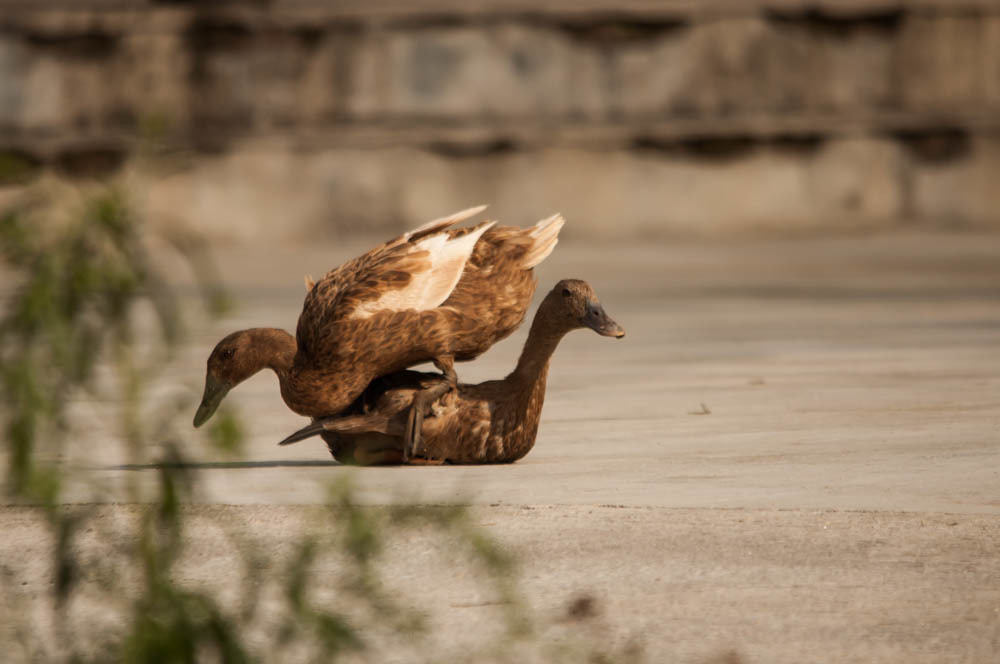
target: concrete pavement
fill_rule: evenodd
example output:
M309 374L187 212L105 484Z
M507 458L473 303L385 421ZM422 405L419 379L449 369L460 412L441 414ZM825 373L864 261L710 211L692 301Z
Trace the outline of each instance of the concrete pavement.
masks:
M206 514L243 524L264 546L280 548L303 532L308 504L323 502L329 481L349 473L365 503L471 501L477 520L520 556L522 588L538 616L543 641L588 638L610 649L638 648L649 661L722 662L993 662L1000 651L1000 237L916 233L704 244L682 243L600 248L573 245L570 223L566 240L540 270L540 292L564 276L588 279L628 336L619 342L580 329L566 338L552 362L546 405L535 449L516 465L488 467L345 468L334 464L319 439L280 449L274 443L304 422L281 404L274 375L261 373L228 396L248 427L247 460L232 464L193 442L187 447L202 480L198 502L233 506L192 505L191 536L201 557L188 562L187 579L209 585L239 582L217 532L196 525ZM303 298L302 272L316 274L364 249L360 246L231 249L219 258L241 306L236 314L202 333L151 392L198 395L209 349L227 331L260 324L293 328ZM421 537L397 543L403 559L385 568L428 614L438 659L450 659L497 620L488 603L440 567L410 568L406 562L434 545ZM92 437L72 446L64 463L84 469L92 485L71 490L69 499L90 500L95 485L104 501L127 500L126 485L154 483L155 467L131 465L95 422ZM44 560L37 517L11 506L2 511L6 555ZM502 376L514 365L525 329L474 363L457 366L461 380L476 381ZM594 600L595 616L566 624L565 607L582 593ZM133 511L128 505L103 508L110 513Z

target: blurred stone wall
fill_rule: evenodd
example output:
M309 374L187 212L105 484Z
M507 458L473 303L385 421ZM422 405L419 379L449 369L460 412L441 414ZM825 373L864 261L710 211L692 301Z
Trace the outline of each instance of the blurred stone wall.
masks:
M389 232L478 202L492 203L491 214L509 223L527 223L558 210L568 216L567 233L582 237L626 237L925 225L1000 228L1000 2L993 0L549 0L526 1L397 0L195 2L142 0L0 0L0 193L15 191L33 178L51 175L71 179L135 171L140 153L161 155L142 202L159 218L193 224L219 238L262 240L325 238L353 231Z

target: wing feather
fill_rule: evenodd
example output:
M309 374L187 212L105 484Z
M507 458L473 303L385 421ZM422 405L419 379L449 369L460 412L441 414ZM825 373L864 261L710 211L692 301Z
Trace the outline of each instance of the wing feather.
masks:
M448 298L460 279L466 263L477 241L496 222L486 222L472 232L454 238L444 234L432 235L417 242L413 247L414 251L427 256L418 264L410 264L405 272L410 277L404 287L388 290L383 288L377 298L359 301L350 313L351 318L364 318L380 311L396 311L409 310L424 311L438 307Z
M559 213L540 221L530 230L530 235L533 239L532 247L522 261L522 268L527 269L535 267L551 254L558 241L558 235L565 222L564 218Z
M489 206L485 205L478 205L426 223L410 231L403 236L406 240L411 241L427 235L447 228L455 224L466 220L484 211Z

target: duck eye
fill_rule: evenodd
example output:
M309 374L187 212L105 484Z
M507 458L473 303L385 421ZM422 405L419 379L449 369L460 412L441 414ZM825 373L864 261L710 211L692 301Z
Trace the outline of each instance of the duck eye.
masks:
M562 288L562 296L564 297L568 297L572 294L568 288L564 288L563 290Z
M229 359L233 357L234 353L234 349L230 348L222 351L221 355L223 359Z

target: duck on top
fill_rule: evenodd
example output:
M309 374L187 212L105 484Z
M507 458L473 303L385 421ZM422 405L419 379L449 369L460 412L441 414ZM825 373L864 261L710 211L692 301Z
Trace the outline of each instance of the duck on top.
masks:
M232 387L267 367L277 374L283 401L297 414L314 417L336 415L350 405L373 379L430 360L442 371L450 385L458 384L452 362L471 360L514 331L523 320L536 286L532 268L546 258L555 246L564 220L557 214L529 228L497 226L491 221L456 230L450 227L485 210L482 205L427 223L335 268L308 290L294 337L280 328L255 328L231 333L218 343L208 359L204 396L193 421L196 427L206 422Z

